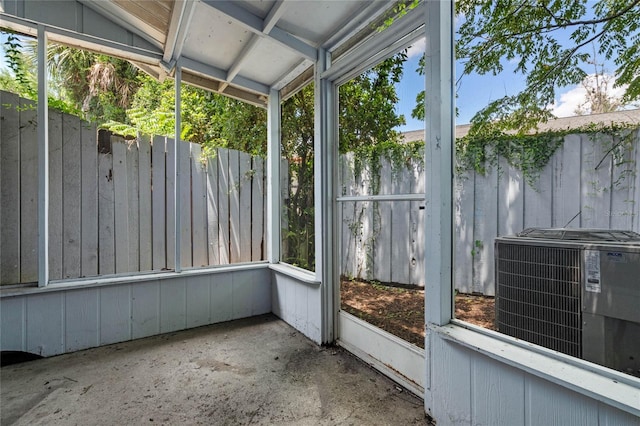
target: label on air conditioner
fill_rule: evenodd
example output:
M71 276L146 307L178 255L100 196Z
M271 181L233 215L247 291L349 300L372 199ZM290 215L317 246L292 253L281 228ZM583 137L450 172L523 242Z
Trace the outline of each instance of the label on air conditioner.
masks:
M606 255L606 259L609 261L619 263L626 263L627 261L626 257L625 257L624 253L620 252L607 252Z
M599 293L601 292L601 284L600 261L600 252L596 250L584 250L585 260L585 290L590 292Z

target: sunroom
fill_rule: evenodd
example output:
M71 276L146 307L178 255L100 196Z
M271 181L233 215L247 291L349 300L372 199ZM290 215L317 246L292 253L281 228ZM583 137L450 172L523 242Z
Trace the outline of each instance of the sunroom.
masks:
M640 382L636 377L454 319L455 217L454 147L455 143L454 3L442 1L396 2L371 0L353 1L233 1L3 0L0 4L0 27L38 38L38 101L36 110L4 109L9 95L2 95L3 115L15 110L19 136L28 131L34 144L12 148L22 155L29 149L30 167L39 172L10 192L8 176L21 175L21 165L12 161L11 151L2 146L2 226L0 288L1 350L27 352L47 357L271 312L318 345L339 344L424 400L424 411L439 424L640 424ZM46 94L46 45L50 41L126 59L157 79L175 80L175 111L180 111L182 82L253 104L267 110L267 158L263 161L231 152L218 152L216 162L203 165L209 179L193 180L199 157L198 149L173 139L138 140L137 173L160 173L142 187L142 179L127 179L130 153L122 142L96 140L93 130L77 122L78 145L70 146L76 160L59 159L61 168L51 167L52 143L64 144L52 122ZM339 87L358 74L425 37L424 173L421 188L410 193L344 194L338 151ZM411 345L342 310L340 301L342 205L348 202L397 203L419 209L418 222L423 229L425 349ZM282 243L284 207L281 150L281 103L312 82L314 89L314 268L300 268L285 262ZM80 196L56 199L55 182L74 188ZM100 217L114 224L108 236L89 224ZM61 205L71 213L59 217L61 228L52 234L51 220ZM111 210L99 211L97 199L107 194L113 203ZM59 252L51 247L54 239L78 242ZM208 229L197 226L200 222L210 224L212 208L224 211ZM110 162L83 147L102 146ZM96 183L102 176L112 185L104 194ZM76 180L61 178L61 170L76 170ZM175 135L181 135L180 114L176 114ZM129 204L138 205L137 217L130 216ZM2 139L10 118L3 116ZM32 121L51 124L28 128ZM220 202L211 207L212 192Z

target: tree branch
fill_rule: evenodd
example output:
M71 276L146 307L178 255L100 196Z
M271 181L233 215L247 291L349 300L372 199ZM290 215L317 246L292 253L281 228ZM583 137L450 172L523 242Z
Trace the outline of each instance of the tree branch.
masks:
M571 21L567 21L562 24L549 25L528 29L525 31L509 33L504 35L506 37L516 37L534 33L548 33L563 28L581 25L594 25L610 21L623 15L635 7L640 4L640 0L635 0L626 7L615 13L598 19ZM471 35L475 38L482 38L482 31ZM552 16L557 22L561 19L552 14ZM514 16L515 12L509 15ZM520 5L516 10L516 11L520 9ZM548 10L545 5L545 9Z

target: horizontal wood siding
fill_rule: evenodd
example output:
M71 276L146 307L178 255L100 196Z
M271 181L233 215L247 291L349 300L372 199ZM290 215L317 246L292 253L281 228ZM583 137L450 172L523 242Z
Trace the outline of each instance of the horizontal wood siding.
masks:
M51 290L35 294L0 298L0 351L25 351L45 356L49 356L204 325L262 314L271 312L271 278L269 270L264 266L256 269L177 277L134 283L123 283L84 288L80 287L64 290Z
M430 374L430 385L425 395L425 408L434 418L438 424L457 425L599 425L607 424L623 426L639 426L639 418L607 404L579 393L463 346L433 333L430 340L430 357L427 361Z
M279 317L318 344L323 343L321 331L322 324L321 311L321 293L320 286L306 284L287 275L273 271L272 274L272 293L270 296L264 295L262 299L266 300L269 299L272 304L272 312Z

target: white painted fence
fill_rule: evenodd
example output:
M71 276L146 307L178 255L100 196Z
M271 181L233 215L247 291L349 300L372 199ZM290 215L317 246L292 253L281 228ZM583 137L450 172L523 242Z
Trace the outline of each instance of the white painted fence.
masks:
M174 165L173 148L175 140L163 137L143 138L127 141L117 136L97 141L95 125L82 121L77 117L49 110L50 171L49 242L50 279L55 280L127 272L173 269L173 221ZM202 159L200 144L180 143L181 172L177 184L181 186L181 250L183 268L264 260L264 216L266 197L264 159L234 150L218 149L210 158ZM1 115L0 144L0 284L11 284L37 281L37 179L37 125L34 104L7 92L0 92Z
M471 173L456 182L455 212L455 287L462 292L476 292L494 296L494 237L518 232L528 227L568 227L623 229L640 232L640 142L640 131L635 130L628 150L620 146L610 151L619 141L610 136L578 134L568 135L533 187L526 183L521 172L503 162L499 170L493 169L485 176ZM421 203L412 201L372 203L368 202L341 202L342 224L342 274L348 277L416 285L423 285L425 241ZM415 163L395 177L389 171L389 163L382 164L380 194L422 193L424 176ZM366 177L353 177L353 159L341 157L343 195L370 195L370 184Z
M341 235L341 275L347 277L424 286L424 235L425 231L423 201L346 201L340 203L338 211L341 216L342 231ZM389 162L382 159L378 195L424 193L424 168L415 161L406 166L393 171ZM364 169L358 176L354 172L354 160L351 154L339 156L341 196L364 196L374 193L371 168Z

